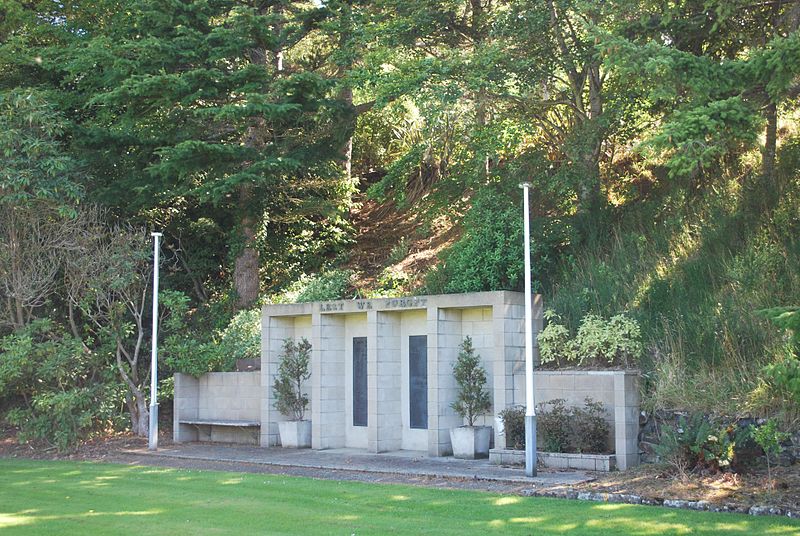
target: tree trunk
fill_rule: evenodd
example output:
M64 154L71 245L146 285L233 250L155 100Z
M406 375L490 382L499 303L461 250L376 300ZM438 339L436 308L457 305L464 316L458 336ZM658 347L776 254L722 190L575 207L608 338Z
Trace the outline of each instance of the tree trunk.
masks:
M137 391L126 397L126 401L131 419L131 432L138 437L149 437L149 422L150 414L146 399L143 393L137 389Z
M484 30L484 22L485 8L482 0L470 0L472 14L471 23L471 31L473 38L474 48L477 53L482 46L486 38ZM476 96L476 125L482 132L488 123L488 99L486 87L482 85L479 89ZM479 172L485 179L489 179L491 163L489 154L486 153L481 156L481 165Z
M754 181L752 190L749 194L749 200L748 204L752 213L766 213L774 209L780 197L779 185L775 179L775 167L777 140L777 128L778 118L777 107L774 102L769 102L764 109L766 121L765 136L765 142L762 152L762 165L761 174Z
M242 243L241 249L236 257L234 265L234 289L237 295L236 302L237 309L245 309L251 307L257 302L260 290L259 263L259 255L255 244L256 230L256 220L253 216L250 206L252 195L252 188L247 185L242 185L239 191L240 231Z
M352 88L345 86L341 91L339 97L345 105L347 110L353 110L352 125L348 130L346 139L340 152L343 160L342 167L348 184L352 177L352 160L353 136L358 118L358 116L353 107L353 95Z
M774 102L770 102L767 106L765 112L767 122L765 136L765 144L762 159L762 176L764 185L768 188L774 177L774 169L776 153L777 135L777 107Z

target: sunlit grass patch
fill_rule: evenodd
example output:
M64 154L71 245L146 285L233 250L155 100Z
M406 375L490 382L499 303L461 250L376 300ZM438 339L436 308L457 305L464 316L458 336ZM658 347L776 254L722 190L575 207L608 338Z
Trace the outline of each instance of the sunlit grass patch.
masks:
M797 520L674 510L622 504L608 504L502 495L488 493L380 484L332 481L274 475L192 471L69 462L48 462L0 459L0 529L4 534L115 535L277 534L340 535L429 534L444 535L495 534L580 535L595 534L614 535L753 534L800 535L800 524ZM13 486L24 481L27 486Z

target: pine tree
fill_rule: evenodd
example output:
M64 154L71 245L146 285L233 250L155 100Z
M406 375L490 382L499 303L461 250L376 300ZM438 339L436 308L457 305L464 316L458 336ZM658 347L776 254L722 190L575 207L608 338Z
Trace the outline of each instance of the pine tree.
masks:
M486 372L480 363L480 357L475 351L471 339L468 335L462 343L458 357L453 369L454 375L459 388L456 400L450 405L457 413L467 420L468 426L474 426L475 421L478 416L487 412L491 409L491 401L489 392L485 388L487 380Z
M213 218L223 231L229 230L228 246L233 263L232 279L239 309L252 305L259 297L263 250L287 245L279 237L300 224L313 235L335 234L348 190L338 166L337 127L343 112L332 91L333 83L324 73L303 67L305 40L314 27L316 8L305 2L248 2L235 0L208 3L161 0L139 0L119 15L111 30L97 32L80 47L67 54L67 80L85 95L85 111L78 140L98 169L95 194L115 204L128 203L139 212L156 210L160 220L169 221L182 211L190 219Z

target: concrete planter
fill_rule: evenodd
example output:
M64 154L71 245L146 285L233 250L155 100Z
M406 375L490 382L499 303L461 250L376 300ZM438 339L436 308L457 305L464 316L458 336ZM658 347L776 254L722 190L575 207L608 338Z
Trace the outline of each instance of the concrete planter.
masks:
M538 462L546 467L566 469L576 469L609 472L617 469L616 458L615 454L594 454L560 453L540 452L536 453ZM525 451L505 449L491 449L489 456L491 462L500 465L525 465Z
M487 458L489 455L489 450L492 427L488 426L464 426L450 429L450 435L454 458L468 459Z
M312 424L310 420L303 420L301 421L283 421L278 423L281 445L286 448L311 448L311 440Z

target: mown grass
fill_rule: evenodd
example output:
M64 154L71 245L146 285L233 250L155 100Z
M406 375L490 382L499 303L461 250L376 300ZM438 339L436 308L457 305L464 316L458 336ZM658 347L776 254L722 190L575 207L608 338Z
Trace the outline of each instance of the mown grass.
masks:
M315 480L271 475L195 471L75 462L48 462L4 459L0 461L0 530L5 534L74 534L98 536L105 534L169 535L188 534L438 534L488 534L587 535L737 534L800 535L800 524L797 520L684 511L628 505L527 498L486 493L403 486Z

